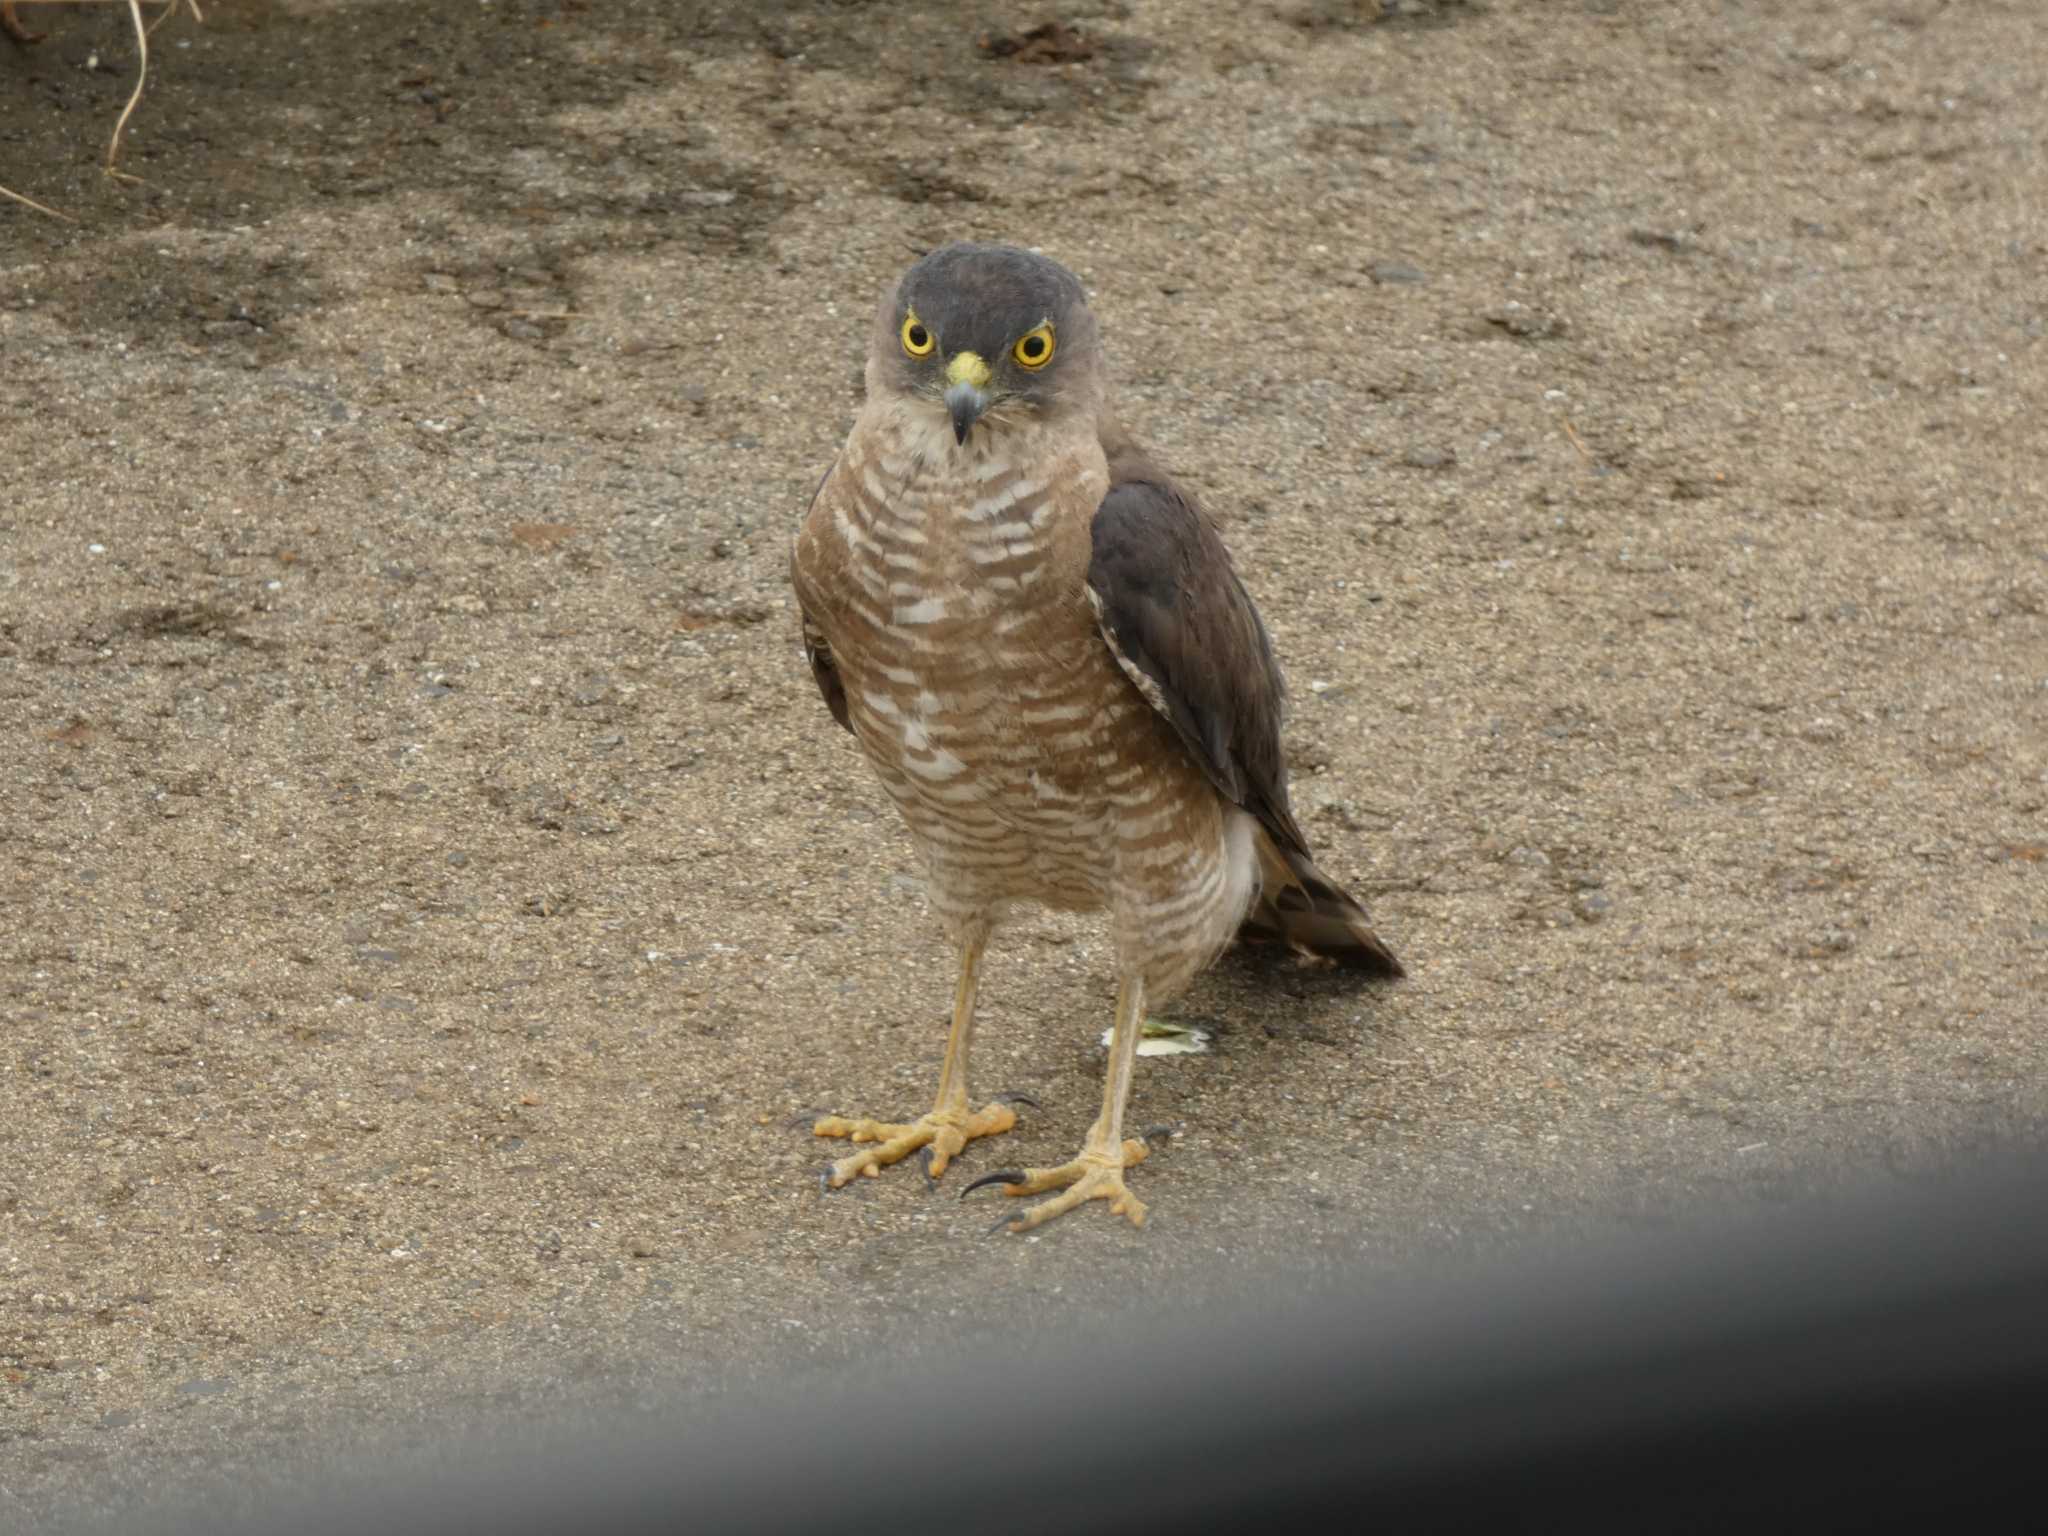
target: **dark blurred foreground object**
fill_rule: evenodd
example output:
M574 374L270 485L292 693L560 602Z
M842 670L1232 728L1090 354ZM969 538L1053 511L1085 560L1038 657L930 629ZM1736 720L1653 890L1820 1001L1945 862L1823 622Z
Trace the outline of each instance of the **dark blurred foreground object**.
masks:
M1341 1522L1340 1529L1868 1529L1909 1524L1947 1531L2039 1521L2048 1460L2048 1163L2037 1159L1913 1189L1480 1266L1341 1297L1271 1286L1235 1307L1160 1321L1107 1319L1100 1336L906 1367L847 1384L560 1439L545 1453L495 1446L455 1477L384 1480L282 1506L253 1529L314 1533L853 1532L941 1518L977 1532L1148 1532Z

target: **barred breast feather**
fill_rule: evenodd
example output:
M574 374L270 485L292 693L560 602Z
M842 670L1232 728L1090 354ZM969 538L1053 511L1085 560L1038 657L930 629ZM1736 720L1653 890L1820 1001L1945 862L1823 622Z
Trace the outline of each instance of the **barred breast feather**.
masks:
M1258 878L1253 822L1221 797L1106 644L1088 590L1092 520L1109 487L1108 462L1094 428L1048 425L979 436L964 453L937 438L945 425L909 402L871 404L818 493L797 540L795 575L813 666L835 714L854 733L909 828L928 872L931 900L951 926L984 927L1016 900L1078 910L1109 908L1122 941L1146 956L1147 985L1155 997L1175 990L1211 959L1243 920Z

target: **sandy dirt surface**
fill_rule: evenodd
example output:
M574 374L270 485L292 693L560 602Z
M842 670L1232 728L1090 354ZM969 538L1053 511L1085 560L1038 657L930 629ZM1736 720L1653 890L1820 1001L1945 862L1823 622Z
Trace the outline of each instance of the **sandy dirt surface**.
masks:
M1845 1171L1905 1170L2048 1123L2048 267L2039 19L2034 1L1121 4L238 3L165 23L118 184L97 171L133 62L114 8L33 8L40 46L0 45L0 183L78 216L71 226L0 204L0 1523L32 1528L68 1499L118 1511L199 1464L276 1476L301 1452L488 1402L544 1407L580 1381L731 1381L1226 1290L1275 1261L1332 1274L1574 1222L1654 1220L1683 1197L1766 1201ZM803 1110L909 1113L929 1101L952 980L905 835L803 666L785 572L795 520L851 419L873 295L920 249L959 236L1038 244L1091 284L1129 421L1218 512L1290 673L1297 805L1328 870L1363 894L1412 979L1374 991L1228 961L1175 1009L1216 1031L1211 1054L1143 1062L1132 1116L1179 1131L1132 1180L1154 1217L1142 1234L1092 1208L1027 1241L984 1239L997 1194L961 1204L908 1168L821 1199ZM1041 1100L1005 1145L976 1145L945 1183L1070 1154L1094 1111L1114 978L1093 922L1025 917L988 964L977 1084Z

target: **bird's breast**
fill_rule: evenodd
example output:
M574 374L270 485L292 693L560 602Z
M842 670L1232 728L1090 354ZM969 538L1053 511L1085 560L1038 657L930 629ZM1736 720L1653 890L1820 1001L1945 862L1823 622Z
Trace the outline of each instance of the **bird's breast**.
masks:
M1047 453L946 456L936 464L901 446L881 448L841 467L832 516L845 553L833 651L846 683L856 732L897 799L936 809L981 809L1013 820L1083 799L1108 708L1125 693L1084 600L1089 521L1105 480L1098 464Z

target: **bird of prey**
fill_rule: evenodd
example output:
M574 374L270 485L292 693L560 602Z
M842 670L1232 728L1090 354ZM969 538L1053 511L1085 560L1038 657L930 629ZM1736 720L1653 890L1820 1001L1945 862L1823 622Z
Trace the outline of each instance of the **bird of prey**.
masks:
M834 1189L921 1149L933 1178L972 1140L1011 1129L1016 1112L1002 1101L974 1107L967 1070L984 946L1015 904L1108 913L1119 987L1101 1110L1076 1158L1059 1167L1005 1171L974 1182L1045 1198L1003 1224L1023 1232L1094 1198L1141 1226L1146 1210L1124 1181L1147 1147L1122 1129L1146 1005L1173 997L1239 934L1385 977L1402 971L1355 901L1317 869L1290 807L1281 738L1283 683L1264 627L1208 514L1115 422L1096 322L1077 277L1047 257L1011 247L958 243L928 253L882 293L868 349L865 404L797 533L792 571L809 665L832 716L853 734L907 824L959 964L952 1023L933 1110L906 1124L829 1115L813 1131L865 1144L826 1171Z

